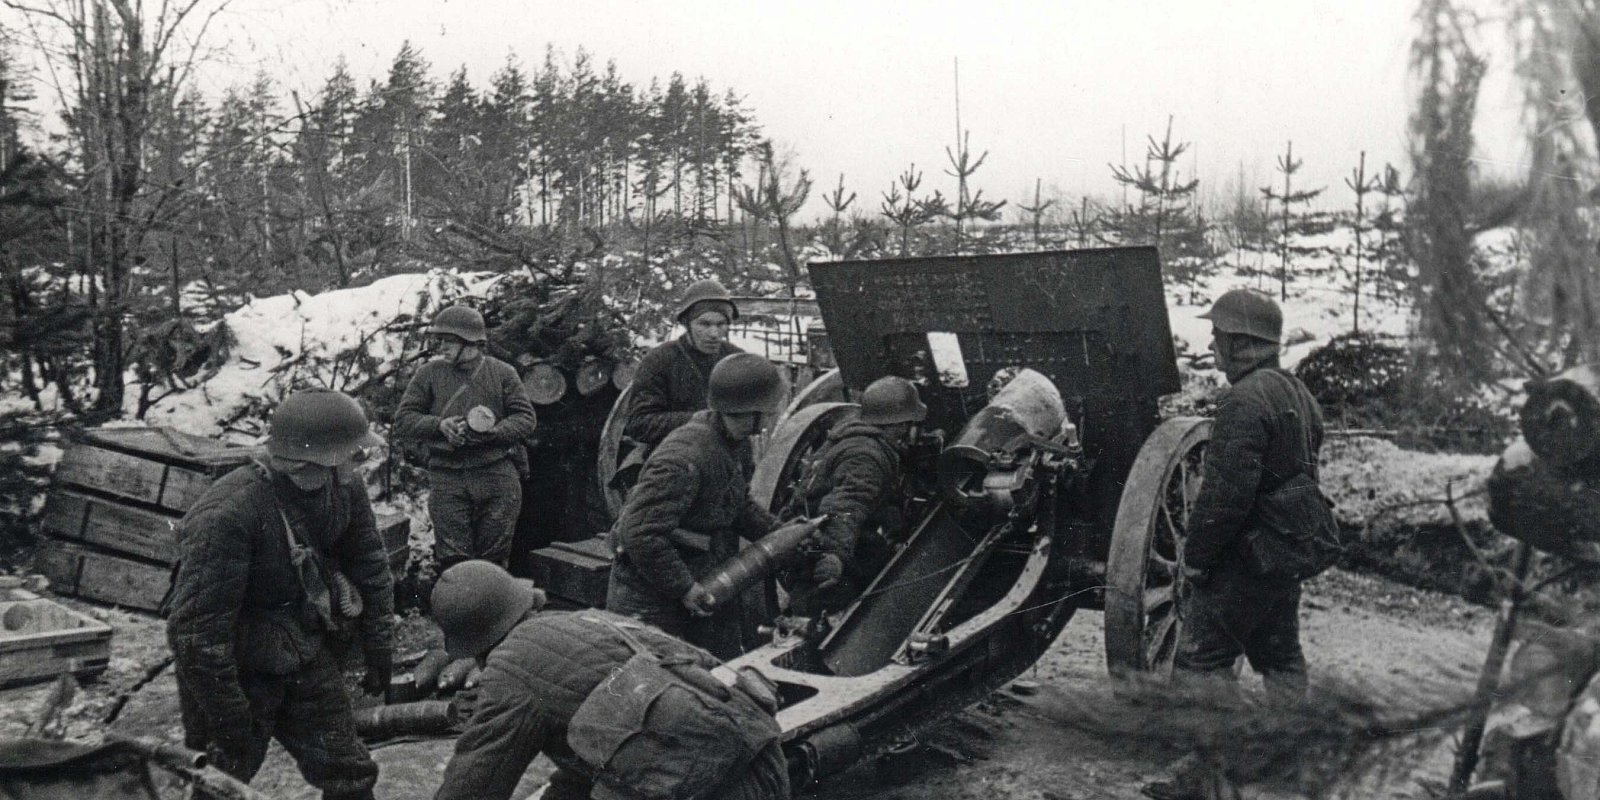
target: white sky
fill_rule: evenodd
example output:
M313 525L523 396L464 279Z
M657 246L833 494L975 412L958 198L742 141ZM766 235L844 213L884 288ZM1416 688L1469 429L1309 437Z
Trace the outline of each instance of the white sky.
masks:
M961 114L975 150L991 152L975 183L989 199L1030 200L1036 177L1074 201L1082 193L1115 197L1107 163L1121 161L1125 134L1128 162L1141 161L1146 134L1159 135L1172 114L1176 139L1195 143L1181 168L1201 175L1203 193L1229 194L1242 168L1249 191L1273 179L1274 160L1289 139L1304 165L1299 184L1328 187L1329 204L1343 206L1350 197L1342 182L1365 149L1370 168L1406 164L1407 66L1414 0L1056 0L1052 2L890 2L886 0L806 0L802 2L718 2L714 0L235 0L212 42L227 41L234 65L211 64L203 77L209 94L262 68L304 96L316 90L341 52L360 82L382 76L405 39L420 47L440 81L461 64L480 88L511 52L530 70L540 64L547 42L568 56L582 46L599 61L615 60L623 77L639 86L677 70L740 93L766 133L794 155L817 181L809 213L823 212L820 196L844 172L846 187L859 193L856 209L876 211L881 193L911 161L925 172L924 189L955 193L943 152L956 136L953 61L959 57ZM1523 151L1515 130L1516 102L1503 81L1489 83L1480 101L1480 151L1490 168L1510 172Z

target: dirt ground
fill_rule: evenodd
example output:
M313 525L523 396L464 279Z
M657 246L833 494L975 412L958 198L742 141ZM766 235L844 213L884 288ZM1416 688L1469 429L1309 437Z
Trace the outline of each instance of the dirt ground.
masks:
M925 735L920 752L890 765L868 764L806 791L808 797L853 800L925 800L929 798L1018 798L1028 800L1133 800L1144 781L1160 777L1166 765L1179 755L1090 733L1073 724L1073 710L1122 702L1113 693L1104 662L1099 612L1081 611L1055 645L1023 679ZM1418 684L1459 686L1466 692L1484 656L1494 613L1447 596L1414 590L1380 579L1334 571L1307 585L1302 611L1302 638L1315 681L1326 678L1359 682L1378 692ZM166 655L160 622L152 618L73 603L116 626L111 667L103 678L85 686L69 711L69 737L95 736L122 696L147 677ZM377 794L383 800L429 798L450 755L450 741L428 740L383 744L373 752L382 769ZM181 738L171 671L163 670L127 698L112 726L138 735L176 741ZM1351 797L1428 798L1420 782L1441 781L1449 766L1449 749L1442 743L1382 782L1352 780ZM281 800L314 800L318 795L302 782L287 756L276 748L253 786ZM27 727L46 691L43 686L0 692L0 736L20 735ZM517 797L532 793L549 770L542 758L528 774ZM407 646L417 647L427 635L420 619L407 626ZM1245 797L1277 798L1294 796L1245 786ZM1247 673L1246 685L1259 684Z

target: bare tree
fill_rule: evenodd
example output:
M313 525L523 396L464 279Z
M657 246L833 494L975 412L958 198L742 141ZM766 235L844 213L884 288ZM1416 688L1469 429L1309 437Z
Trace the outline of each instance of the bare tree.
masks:
M162 224L181 195L182 186L152 186L145 168L149 137L159 115L168 112L190 78L206 29L227 4L226 0L176 0L151 11L139 0L43 0L40 4L3 0L5 7L23 13L38 44L50 60L57 91L79 158L81 261L86 274L92 276L90 302L97 312L93 332L94 401L92 413L114 417L122 408L131 350L126 331L135 295L133 280L136 268L146 262L149 234Z

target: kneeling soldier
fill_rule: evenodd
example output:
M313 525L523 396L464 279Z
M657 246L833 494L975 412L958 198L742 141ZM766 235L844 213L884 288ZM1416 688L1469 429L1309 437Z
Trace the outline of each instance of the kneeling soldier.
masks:
M473 715L458 743L434 800L499 800L509 798L532 760L542 752L558 766L542 795L545 800L693 797L708 800L786 800L790 785L776 721L777 698L771 685L751 670L730 673L713 656L633 619L602 611L542 612L544 593L491 563L468 560L444 572L432 592L432 610L451 656L483 659L485 664Z

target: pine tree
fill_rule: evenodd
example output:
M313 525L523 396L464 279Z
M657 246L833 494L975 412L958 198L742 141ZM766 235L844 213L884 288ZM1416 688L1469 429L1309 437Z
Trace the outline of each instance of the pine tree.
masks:
M920 199L915 195L922 182L922 175L913 162L891 187L891 189L883 193L880 214L895 223L900 233L899 254L901 258L910 256L910 236L915 229L946 214L948 210L947 203L939 192L935 192L932 196Z
M1547 358L1567 364L1600 361L1600 262L1595 248L1600 232L1594 218L1596 176L1600 171L1593 144L1600 132L1600 9L1592 3L1543 3L1516 0L1509 24L1516 35L1516 71L1522 85L1529 159L1526 181L1526 202L1517 221L1519 233L1528 246L1528 269L1521 298L1527 317L1549 321L1540 336Z
M1296 252L1293 238L1319 231L1318 225L1307 211L1295 211L1296 207L1309 207L1310 202L1322 193L1323 189L1307 190L1296 190L1293 185L1293 178L1304 162L1293 157L1292 140L1287 144L1285 154L1276 158L1276 169L1283 178L1283 188L1280 193L1274 186L1261 187L1262 195L1269 204L1275 203L1279 206L1276 214L1278 226L1278 248L1280 256L1279 280L1280 286L1280 300L1287 300L1287 288L1291 252Z
M971 179L982 166L988 155L988 150L973 159L970 147L970 132L963 130L963 135L954 151L947 146L945 151L951 167L945 173L957 179L957 194L953 205L946 209L945 213L955 224L956 238L954 252L959 253L964 250L964 223L969 220L992 221L998 219L1002 208L1006 205L1006 201L987 201L982 198L982 189L971 192Z
M1035 194L1032 205L1019 204L1018 208L1031 218L1033 240L1035 248L1042 248L1042 222L1045 212L1056 204L1054 199L1046 201L1041 200L1042 179L1036 178Z
M1112 233L1119 244L1147 244L1157 246L1165 271L1178 283L1190 286L1192 292L1198 279L1210 270L1212 256L1207 239L1207 231L1194 209L1195 195L1200 183L1198 178L1182 180L1177 162L1190 148L1190 143L1173 141L1170 115L1163 139L1159 141L1148 135L1145 166L1132 168L1110 164L1113 180L1126 189L1131 188L1138 192L1139 205L1127 204L1105 216L1103 228Z
M791 177L791 169L787 158L777 158L772 143L768 141L761 144L758 155L760 166L756 185L741 186L737 201L741 210L760 221L774 226L777 230L785 274L784 279L790 295L795 296L804 278L792 241L791 220L808 198L812 184L807 170L801 169Z
M1419 270L1415 287L1419 331L1430 346L1444 376L1480 385L1493 377L1486 288L1473 267L1476 257L1470 224L1472 185L1473 122L1477 97L1487 65L1468 39L1471 17L1449 0L1423 0L1418 13L1419 33L1414 42L1412 69L1420 79L1421 89L1412 118L1414 177L1406 215L1408 252Z
M1345 180L1346 186L1352 190L1355 199L1352 223L1354 238L1354 278L1352 292L1352 333L1359 333L1363 274L1363 260L1366 250L1365 233L1371 228L1367 214L1366 197L1380 188L1382 176L1368 176L1365 167L1365 152L1361 151L1357 166Z

